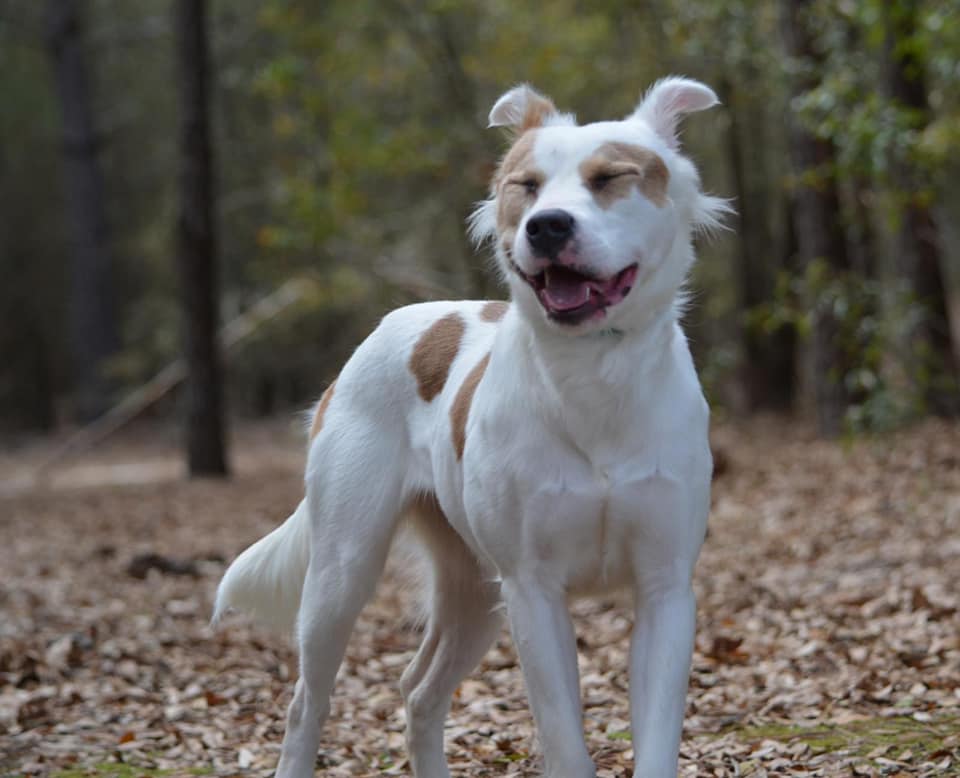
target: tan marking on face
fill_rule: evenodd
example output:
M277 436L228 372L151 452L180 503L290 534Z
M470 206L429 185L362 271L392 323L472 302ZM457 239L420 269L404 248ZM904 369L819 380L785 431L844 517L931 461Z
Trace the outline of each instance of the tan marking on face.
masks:
M497 200L497 229L502 247L509 256L517 228L525 211L536 200L536 189L542 184L544 176L534 165L534 146L537 135L537 130L530 130L521 135L503 159L494 178L494 184ZM536 188L531 189L524 185L528 182L536 183Z
M661 157L650 149L637 145L619 142L608 142L599 147L592 155L580 164L579 169L584 184L592 193L600 207L606 209L618 201L629 196L636 187L659 208L667 203L667 189L669 182L669 170Z
M450 411L451 424L453 443L458 460L462 459L466 440L466 426L473 397L487 367L490 357L489 352L477 363L467 376L457 393Z
M336 379L334 379L324 392L315 410L309 434L309 440L312 441L321 431L326 411L333 397L336 383Z
M499 322L505 315L509 307L509 303L502 301L490 301L485 304L481 310L480 315L481 320L488 322Z
M466 326L463 317L457 313L450 313L433 323L421 336L415 345L409 361L409 367L416 379L420 397L428 403L441 392L447 379L450 367L456 357Z

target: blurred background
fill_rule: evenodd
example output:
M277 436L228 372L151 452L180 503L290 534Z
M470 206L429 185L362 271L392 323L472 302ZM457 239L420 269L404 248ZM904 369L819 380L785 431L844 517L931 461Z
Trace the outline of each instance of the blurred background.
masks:
M957 380L960 302L960 7L958 0L558 0L547 5L490 0L330 0L0 0L0 430L9 442L75 429L112 412L98 435L137 417L243 419L283 414L308 406L386 310L412 301L456 297L502 297L486 256L476 254L464 236L464 219L485 190L506 138L485 127L488 109L505 88L527 80L583 122L626 115L652 80L674 72L702 80L718 90L723 107L688 119L683 141L710 192L732 198L738 213L727 232L700 246L687 329L715 413L733 418L768 411L795 414L827 437L891 429L926 415L953 416L960 408ZM224 424L197 424L191 450L196 472L225 470Z

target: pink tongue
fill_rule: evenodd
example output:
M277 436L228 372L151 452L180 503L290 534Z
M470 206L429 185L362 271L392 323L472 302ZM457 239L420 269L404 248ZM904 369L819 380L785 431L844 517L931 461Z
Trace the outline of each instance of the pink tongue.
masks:
M578 308L589 301L591 288L590 282L578 274L559 269L551 269L546 270L545 279L544 294L551 308L562 311Z

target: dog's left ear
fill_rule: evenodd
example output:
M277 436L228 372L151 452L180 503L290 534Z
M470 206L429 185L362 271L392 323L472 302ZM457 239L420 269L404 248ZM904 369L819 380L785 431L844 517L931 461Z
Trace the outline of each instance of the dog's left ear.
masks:
M490 112L488 127L510 127L519 133L543 125L547 120L559 115L553 102L525 83L508 91L497 100Z
M655 83L646 93L630 118L642 119L673 149L680 147L677 132L679 121L685 114L704 110L720 103L714 91L704 84L693 80L677 77L668 77Z

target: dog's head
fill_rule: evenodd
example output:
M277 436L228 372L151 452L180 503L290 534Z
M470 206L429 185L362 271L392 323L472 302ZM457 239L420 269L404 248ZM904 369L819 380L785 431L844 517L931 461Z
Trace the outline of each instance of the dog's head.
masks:
M727 209L725 201L703 194L694 165L680 153L676 126L684 114L709 108L718 102L713 91L701 83L681 78L667 78L652 86L633 113L621 121L610 121L578 126L573 116L559 113L550 100L525 85L510 90L497 101L490 113L490 126L507 126L518 134L492 180L490 198L480 203L472 219L472 233L479 242L493 238L500 267L521 313L533 322L575 334L608 328L629 329L652 311L673 304L693 260L692 238L697 230L716 226L718 214Z

